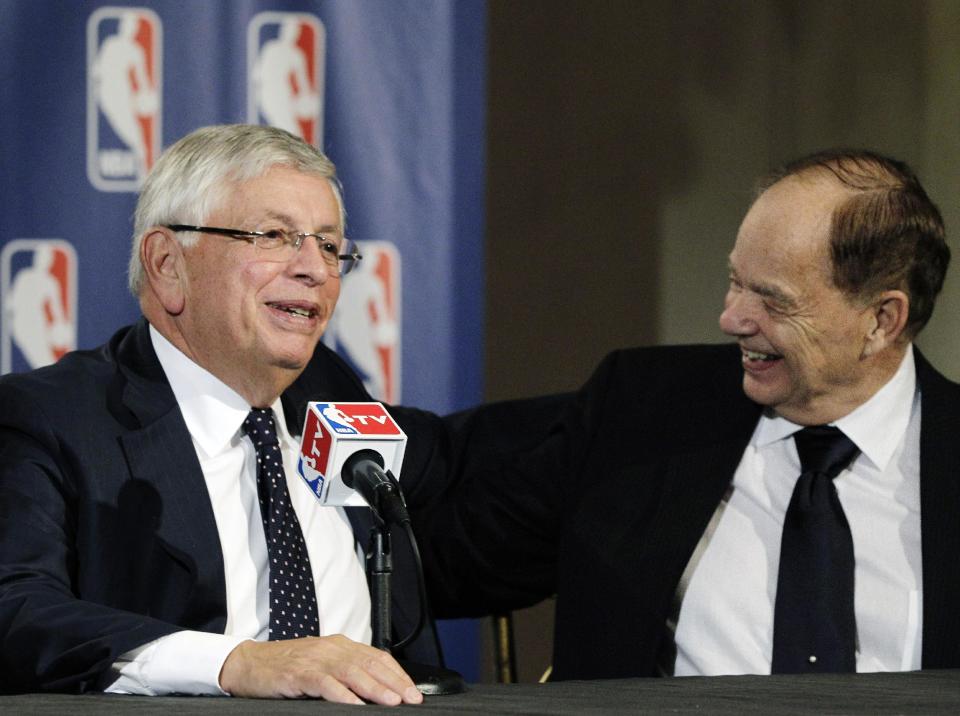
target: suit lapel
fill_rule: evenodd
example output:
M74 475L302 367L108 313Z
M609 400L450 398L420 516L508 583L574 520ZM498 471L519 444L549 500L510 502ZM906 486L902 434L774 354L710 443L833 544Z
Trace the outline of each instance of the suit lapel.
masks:
M960 464L960 389L935 371L916 350L918 381L921 389L920 488L923 589L922 668L954 668L960 665L960 581L957 565L960 555L960 482L957 475Z
M726 429L709 441L668 457L659 462L635 467L630 471L635 479L638 472L648 475L660 475L663 487L655 513L643 540L625 539L621 541L617 563L627 570L641 566L639 578L631 579L642 592L648 590L651 584L663 584L663 589L657 597L659 608L666 608L673 600L677 585L690 557L730 484L761 412L751 404L746 411L742 411L733 419L728 415Z
M663 455L648 455L606 476L601 502L588 508L590 516L578 538L596 544L594 558L610 562L607 566L615 571L621 584L630 585L637 603L651 606L656 614L668 614L677 585L691 555L728 487L761 415L761 408L742 393L739 361L732 364L738 371L718 377L713 396L703 396L684 418L683 438L677 437L680 429L672 423L655 440L651 453L662 447ZM595 518L597 513L605 516L599 523ZM653 502L652 508L637 503ZM638 635L627 635L627 640L635 640Z
M157 533L160 543L167 552L195 575L199 588L218 601L225 617L225 587L222 551L214 517L202 472L187 428L152 346L146 321L141 319L116 348L116 360L123 379L120 383L120 401L133 420L130 430L119 438L126 457L132 480L142 480L156 489L164 509Z
M746 431L736 438L730 438L675 457L663 467L665 483L664 493L650 532L652 541L648 545L653 552L653 564L669 565L671 590L671 596L693 551L732 481L733 475L742 457L756 421L755 417Z

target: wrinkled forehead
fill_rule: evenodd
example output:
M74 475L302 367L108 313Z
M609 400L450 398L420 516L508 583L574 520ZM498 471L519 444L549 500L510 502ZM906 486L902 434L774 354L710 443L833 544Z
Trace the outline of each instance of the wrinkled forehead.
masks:
M255 188L268 188L275 180L278 184L290 181L290 177L300 177L320 181L331 190L336 203L340 228L343 229L345 224L345 212L338 180L318 172L305 171L292 165L277 163L267 167L262 171L252 176L241 175L236 172L229 173L216 185L211 188L204 209L204 215L199 219L205 222L212 216L226 211L241 212L248 208L247 203ZM322 200L318 195L317 200Z

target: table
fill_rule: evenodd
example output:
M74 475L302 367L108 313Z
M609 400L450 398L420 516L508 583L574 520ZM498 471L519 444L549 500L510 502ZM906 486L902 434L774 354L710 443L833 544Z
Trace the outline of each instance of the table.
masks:
M960 669L921 672L843 675L692 677L665 679L631 679L506 685L492 684L472 684L466 694L428 697L422 706L405 708L424 713L567 714L633 713L766 714L898 714L960 713ZM277 701L203 697L140 697L96 694L80 696L32 694L0 697L0 713L57 715L134 714L141 716L196 714L204 716L247 715L360 713L357 706L345 706L318 701ZM385 707L361 706L363 712L380 711Z

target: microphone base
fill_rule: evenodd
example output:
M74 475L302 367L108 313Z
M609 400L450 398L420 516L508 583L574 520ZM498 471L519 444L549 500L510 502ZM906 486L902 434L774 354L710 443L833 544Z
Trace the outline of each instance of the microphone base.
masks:
M425 695L446 695L462 693L466 691L466 685L464 679L458 672L445 668L399 659L398 662L414 682L418 690Z

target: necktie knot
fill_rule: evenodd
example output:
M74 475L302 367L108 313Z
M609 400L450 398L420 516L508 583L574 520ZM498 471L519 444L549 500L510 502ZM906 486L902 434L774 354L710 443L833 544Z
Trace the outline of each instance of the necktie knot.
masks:
M259 451L262 447L279 446L272 409L265 408L253 408L243 422L241 429L243 433L249 437Z
M794 434L794 438L803 473L819 473L833 479L843 471L858 454L859 450L853 442L837 428L832 426L814 426L805 428Z

